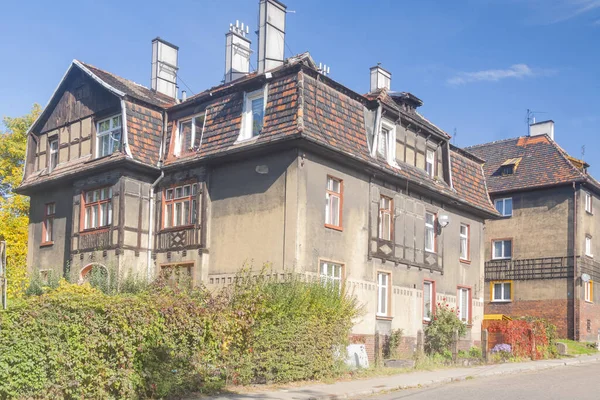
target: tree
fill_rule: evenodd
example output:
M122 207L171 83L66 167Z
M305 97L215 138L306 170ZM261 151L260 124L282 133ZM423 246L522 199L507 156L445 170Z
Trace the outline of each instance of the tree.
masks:
M30 113L17 118L5 117L3 121L6 128L4 132L0 131L0 222L0 239L7 242L7 257L8 291L9 297L18 297L23 294L27 283L26 259L27 255L28 223L29 201L27 197L15 193L14 191L22 181L27 141L27 131L41 112L41 108L38 104L34 104Z

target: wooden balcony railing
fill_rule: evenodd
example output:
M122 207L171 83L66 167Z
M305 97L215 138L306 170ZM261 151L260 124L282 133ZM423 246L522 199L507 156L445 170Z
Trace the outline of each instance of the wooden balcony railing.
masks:
M79 239L79 250L88 250L95 249L99 250L104 249L112 245L112 235L110 230L106 229L106 230L86 232L80 234Z
M196 246L200 244L199 237L200 229L193 227L186 227L186 228L163 231L157 233L156 242L156 250L159 251L183 249Z
M528 259L504 260L492 260L485 263L485 281L498 280L520 280L547 279L568 278L573 276L573 256L569 257L555 257Z

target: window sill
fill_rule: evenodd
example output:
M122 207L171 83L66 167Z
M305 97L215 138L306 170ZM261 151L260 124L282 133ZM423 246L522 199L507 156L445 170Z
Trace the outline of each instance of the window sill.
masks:
M512 298L511 300L493 300L490 302L495 303L510 303L512 302Z
M54 242L52 241L50 242L42 242L40 245L40 247L49 247L54 245Z
M492 261L507 261L513 259L510 257L506 257L508 258L492 258Z
M585 300L585 303L592 304L593 304L593 301L587 300Z
M437 255L437 251L433 250L429 250L425 249L425 252L431 254Z
M589 254L585 254L585 257L592 259L594 258L594 256Z
M460 262L466 264L470 265L471 264L471 260L465 259L459 259Z
M184 225L173 227L163 228L159 231L162 232L170 232L184 230L195 228L195 226L194 224L190 224L188 225Z
M393 317L389 316L380 315L376 315L376 320L391 321L393 320Z
M327 224L323 225L327 228L338 231L343 231L343 227L342 226L338 226Z
M431 322L431 320L427 320L423 319L422 323L425 325L429 325Z
M586 210L586 214L593 216L594 215L593 212Z
M258 135L252 136L248 138L239 138L232 144L234 145L250 143L250 142L255 141L258 139L261 133L260 131Z
M86 229L80 232L81 235L91 234L95 233L99 233L108 232L110 228L109 226L104 226L102 227L96 228Z

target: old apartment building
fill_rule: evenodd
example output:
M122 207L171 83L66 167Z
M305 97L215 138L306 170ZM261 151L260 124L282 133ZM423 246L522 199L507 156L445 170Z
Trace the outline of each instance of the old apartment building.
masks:
M487 194L481 160L449 144L449 136L416 111L423 103L411 93L391 91L391 74L378 65L369 71L370 93L361 95L330 78L307 53L284 59L285 6L276 0L261 0L257 71L249 72L251 42L245 28L232 25L226 35L226 63L224 83L187 98L178 96L176 85L178 47L158 38L153 41L151 89L85 63L73 61L41 116L29 130L25 176L19 192L31 196L28 266L34 271L52 270L82 281L93 266L153 277L178 271L212 288L228 284L243 265L271 263L273 275L279 280L291 273L344 284L365 306L365 315L355 324L354 333L368 342L374 333L402 327L410 345L440 301L459 308L460 318L470 327L466 341L478 341L483 311L484 220L498 216Z
M485 314L504 314L515 317L534 316L545 318L557 325L559 336L591 341L596 341L600 332L600 297L595 293L594 283L600 280L599 264L595 258L600 250L600 220L596 214L599 204L600 184L587 173L588 164L567 154L554 140L554 121L545 121L530 126L530 135L471 147L466 150L483 159L489 193L502 219L487 221L485 233Z

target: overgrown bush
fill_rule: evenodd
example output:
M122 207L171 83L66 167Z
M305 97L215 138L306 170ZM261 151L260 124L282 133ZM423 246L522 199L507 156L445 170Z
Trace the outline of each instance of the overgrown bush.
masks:
M545 358L550 358L556 356L556 350L554 344L556 333L556 327L547 321L542 319L535 318L506 321L493 321L488 327L489 333L500 333L504 341L511 346L512 356L520 358L529 357L536 359Z
M401 343L403 334L404 333L403 329L395 329L390 332L390 334L385 336L385 340L383 344L383 355L385 359L394 359L398 357L398 348Z
M458 318L456 309L452 308L447 304L438 302L435 312L428 326L424 329L425 339L425 349L428 354L432 354L436 353L443 354L445 350L449 352L455 330L458 331L459 337L466 333L466 325Z
M141 293L108 295L88 284L72 285L62 280L57 288L39 296L32 296L7 311L0 312L0 398L156 398L177 395L190 391L205 391L217 389L227 383L284 382L333 376L343 370L343 359L335 355L337 350L345 348L353 319L359 311L355 300L338 289L294 280L282 283L274 283L247 272L237 278L236 283L215 294L202 289L173 290L162 282Z

